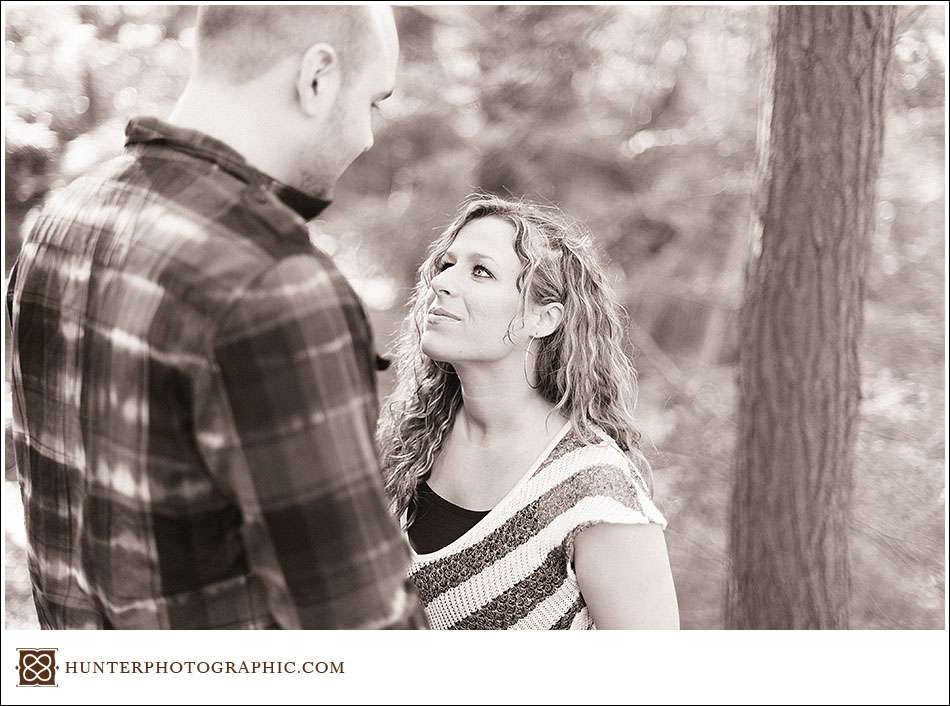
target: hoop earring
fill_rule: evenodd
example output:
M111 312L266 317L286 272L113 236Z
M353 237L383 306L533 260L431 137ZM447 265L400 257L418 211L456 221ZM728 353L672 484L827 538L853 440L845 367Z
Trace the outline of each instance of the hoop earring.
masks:
M530 381L528 377L527 368L527 359L531 344L534 340L538 340L533 336L531 336L527 347L526 348L524 360L523 365L523 371L526 382L531 389L538 389L540 386L540 381L538 385L531 385Z

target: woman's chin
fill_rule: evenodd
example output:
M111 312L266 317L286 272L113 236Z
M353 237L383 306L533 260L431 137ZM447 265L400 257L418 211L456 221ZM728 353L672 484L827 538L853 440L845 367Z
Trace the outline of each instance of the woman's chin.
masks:
M422 352L428 357L443 367L447 365L452 365L457 356L453 355L449 347L442 345L437 345L431 342L427 345L424 340L421 348Z
M439 356L444 353L443 347L438 345L437 341L433 340L434 336L428 332L423 334L421 341L421 349L424 354L434 360L441 360L443 359Z

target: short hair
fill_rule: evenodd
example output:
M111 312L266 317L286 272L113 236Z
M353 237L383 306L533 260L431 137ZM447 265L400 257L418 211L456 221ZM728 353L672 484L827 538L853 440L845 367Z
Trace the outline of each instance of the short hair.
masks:
M198 71L203 74L212 75L234 84L246 83L260 75L277 63L291 56L300 56L316 42L326 42L336 49L345 76L350 76L365 63L371 42L371 20L368 8L361 6L210 5L199 7L197 15L197 45Z

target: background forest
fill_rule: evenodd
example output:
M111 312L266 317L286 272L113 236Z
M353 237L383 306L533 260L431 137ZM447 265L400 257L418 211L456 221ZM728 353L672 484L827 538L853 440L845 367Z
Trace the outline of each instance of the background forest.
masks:
M340 184L334 205L313 224L313 242L333 255L366 303L382 348L393 339L424 251L466 195L480 189L554 203L590 227L630 315L630 348L641 376L639 418L655 473L657 502L670 521L667 533L684 628L722 628L726 571L727 509L733 463L737 323L755 194L757 121L766 100L760 71L769 41L767 7L629 6L410 6L396 8L403 57L396 94L385 103L374 149L359 159ZM945 370L945 30L942 6L901 7L888 91L885 142L861 347L863 382L852 529L853 628L944 628ZM24 226L49 190L122 149L124 124L133 115L167 116L188 75L195 10L194 6L87 6L21 7L5 11L5 275L19 250ZM7 627L36 627L25 562L22 514L9 445L4 495ZM384 372L380 388L387 393L393 376ZM5 383L4 422L12 413Z

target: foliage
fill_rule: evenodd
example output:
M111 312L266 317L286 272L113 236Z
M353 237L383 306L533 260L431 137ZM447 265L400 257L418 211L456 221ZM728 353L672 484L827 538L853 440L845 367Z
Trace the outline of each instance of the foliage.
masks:
M755 148L758 115L765 102L759 71L769 40L767 9L753 6L405 6L396 8L403 55L397 94L385 105L375 148L358 161L340 184L335 205L314 226L314 241L334 255L370 307L381 343L391 339L423 252L466 194L481 189L557 203L592 228L631 315L631 342L641 374L640 416L656 471L658 500L670 520L668 538L685 628L721 627L726 537L726 505L732 468L735 329L756 179ZM889 94L879 216L870 264L863 351L864 400L857 456L854 532L854 627L943 627L944 405L944 182L945 30L941 8L903 7ZM193 6L26 6L6 11L6 272L20 245L20 226L49 189L122 148L124 123L132 114L166 115L187 79ZM24 590L20 527L8 519L8 626L33 621Z

